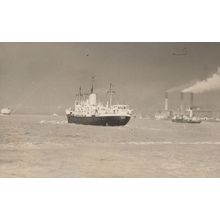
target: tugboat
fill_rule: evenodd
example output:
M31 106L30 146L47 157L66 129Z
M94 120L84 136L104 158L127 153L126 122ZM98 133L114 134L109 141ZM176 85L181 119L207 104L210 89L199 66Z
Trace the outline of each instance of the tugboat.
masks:
M190 109L189 112L190 112L189 116L183 115L177 115L172 118L172 122L183 123L201 123L202 120L201 119L194 116L193 115L192 109Z
M194 117L190 117L183 115L185 116L175 116L172 118L172 122L183 123L201 123L201 119Z
M82 93L81 87L79 88L79 92L76 99L74 103L74 108L70 108L66 110L66 112L68 123L82 124L85 125L108 126L123 126L127 124L131 118L132 112L128 105L112 105L112 99L113 93L115 93L116 92L112 90L112 84L110 84L110 88L108 92L107 91L108 96L108 100L105 106L101 103L97 103L96 97L96 93L94 93L93 82L90 94Z

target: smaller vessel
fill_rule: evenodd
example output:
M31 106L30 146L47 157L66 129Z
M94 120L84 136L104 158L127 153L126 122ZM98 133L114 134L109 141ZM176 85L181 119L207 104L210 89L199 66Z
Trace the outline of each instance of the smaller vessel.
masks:
M183 123L201 123L201 119L196 117L190 117L183 115L177 115L172 118L172 122Z
M8 108L2 108L1 110L1 114L4 115L10 115L11 113L11 109L7 107Z
M202 122L201 118L193 116L193 108L189 108L189 116L187 115L179 114L181 115L176 115L172 118L172 122L183 123L200 123Z

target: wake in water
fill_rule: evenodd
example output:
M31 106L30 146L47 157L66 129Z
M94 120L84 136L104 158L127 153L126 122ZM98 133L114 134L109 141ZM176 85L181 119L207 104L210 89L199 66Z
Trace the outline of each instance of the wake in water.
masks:
M48 120L50 121L45 120L41 120L40 123L41 124L67 124L67 121L62 121Z

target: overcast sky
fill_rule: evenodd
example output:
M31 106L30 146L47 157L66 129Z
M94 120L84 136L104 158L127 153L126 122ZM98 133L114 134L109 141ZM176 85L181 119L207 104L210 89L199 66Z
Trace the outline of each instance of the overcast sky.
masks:
M20 113L51 113L55 112L59 113L63 113L66 108L72 105L74 99L80 85L86 93L89 91L91 83L90 77L95 74L95 91L99 92L99 96L102 100L111 81L117 93L117 99L124 104L130 104L133 109L137 112L147 113L157 111L163 107L164 91L171 88L189 83L195 80L200 80L204 79L216 71L218 66L220 66L220 43L0 43L0 107L8 106ZM220 92L213 92L195 96L195 101L199 105L205 105L220 108L219 101ZM170 95L170 103L174 107L178 104L179 94L175 92Z

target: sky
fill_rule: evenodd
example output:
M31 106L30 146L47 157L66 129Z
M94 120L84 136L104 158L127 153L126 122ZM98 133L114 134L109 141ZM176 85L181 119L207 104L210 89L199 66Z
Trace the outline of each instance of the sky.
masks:
M0 43L0 108L9 107L18 113L53 113L64 114L65 109L72 105L79 87L82 86L83 92L89 92L91 85L91 77L95 75L95 80L94 91L97 92L99 100L104 101L110 83L112 83L116 94L115 100L122 104L129 104L136 113L149 114L164 108L164 91L183 85L187 85L192 82L205 79L215 72L220 65L220 43L143 43L138 43ZM219 99L220 91L215 91L197 95L194 99L197 105L205 106L205 108L220 108ZM169 106L176 109L179 104L179 91L174 91L169 94ZM186 106L188 101L187 95L184 98Z

